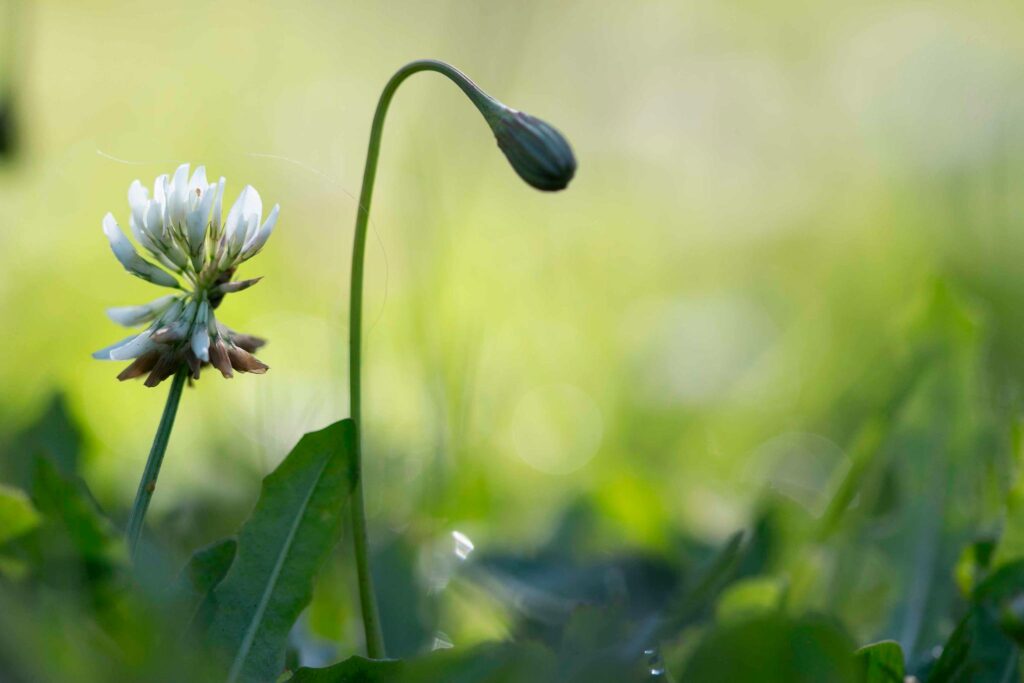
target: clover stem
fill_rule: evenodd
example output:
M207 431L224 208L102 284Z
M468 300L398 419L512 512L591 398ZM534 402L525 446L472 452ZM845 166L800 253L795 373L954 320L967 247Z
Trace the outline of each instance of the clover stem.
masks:
M356 219L352 257L350 296L349 365L350 413L356 428L354 460L355 464L356 482L352 497L352 529L362 615L368 656L377 659L385 657L386 653L369 563L367 529L363 495L361 458L363 437L361 410L362 319L364 260L367 228L385 118L395 91L406 78L420 71L433 71L443 74L458 85L484 115L488 116L486 104L494 101L476 86L470 79L452 66L436 60L418 60L405 65L392 76L381 93L373 119Z
M157 429L129 518L126 531L126 541L130 558L134 560L146 513L153 495L162 462L173 426L185 381L189 373L188 368L183 366L174 376L160 422Z

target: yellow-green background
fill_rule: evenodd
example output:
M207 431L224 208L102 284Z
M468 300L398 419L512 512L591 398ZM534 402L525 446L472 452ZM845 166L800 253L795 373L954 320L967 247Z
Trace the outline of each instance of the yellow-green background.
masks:
M550 121L568 136L579 158L579 174L565 193L541 194L525 186L507 166L484 123L456 88L436 74L420 74L401 87L387 125L369 241L367 288L367 492L370 518L377 529L425 528L427 536L463 530L481 547L530 547L545 540L561 510L581 495L598 504L608 546L662 547L679 529L713 541L744 524L763 490L773 486L817 512L849 461L847 436L830 417L850 394L877 408L916 339L936 288L948 288L971 329L964 351L980 363L993 358L1011 394L1021 366L1016 348L1024 208L1021 179L1024 5L1012 2L702 2L186 2L24 2L5 76L16 84L22 137L19 155L0 166L0 427L7 434L33 417L53 389L66 391L90 438L86 477L105 507L123 508L132 495L167 390L115 381L118 368L88 355L124 335L103 313L105 307L146 302L161 292L125 273L113 258L99 225L107 210L127 224L127 187L190 162L227 178L231 201L247 182L282 213L269 245L240 275L266 277L257 288L229 297L218 313L228 325L272 340L260 355L271 371L226 382L210 373L185 394L152 512L158 518L186 499L221 497L247 505L258 481L302 434L346 415L347 287L351 236L370 119L381 87L397 67L420 56L449 60L500 100Z

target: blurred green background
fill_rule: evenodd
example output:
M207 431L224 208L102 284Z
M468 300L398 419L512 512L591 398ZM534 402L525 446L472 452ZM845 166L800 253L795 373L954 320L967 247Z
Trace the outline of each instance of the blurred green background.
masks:
M18 143L0 165L0 435L12 439L60 390L85 429L85 478L107 511L125 514L167 391L114 380L119 368L88 355L124 335L103 314L105 307L146 302L158 293L118 267L99 228L105 211L128 223L127 187L190 162L226 178L231 201L247 182L283 211L267 249L240 274L266 277L257 288L230 298L218 315L236 329L267 337L268 375L224 381L208 373L184 398L150 518L194 545L214 540L244 517L260 481L302 434L346 415L348 259L368 129L378 93L395 68L418 57L447 59L504 102L551 121L572 140L581 168L568 191L539 194L514 177L479 116L452 84L433 74L417 76L400 89L387 125L368 250L366 484L371 523L382 554L403 538L422 583L429 583L432 549L462 531L481 552L528 555L553 540L567 510L587 509L592 531L576 538L587 557L637 552L673 559L683 538L716 545L770 508L786 511L768 568L796 604L837 613L858 640L893 636L919 654L952 629L953 567L965 544L1013 526L1015 431L1024 366L1022 134L1024 5L1004 0L961 2L389 2L5 2L0 79L14 106ZM464 587L430 621L456 643L508 635L478 594ZM853 500L852 514L834 514L836 492ZM1024 541L1012 533L999 549L1010 556Z

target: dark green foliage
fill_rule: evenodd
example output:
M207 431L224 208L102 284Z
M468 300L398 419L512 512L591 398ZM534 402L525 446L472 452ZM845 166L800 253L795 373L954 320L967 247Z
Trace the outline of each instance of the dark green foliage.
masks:
M0 534L0 595L8 609L0 621L0 663L15 681L275 681L293 671L292 682L600 683L734 681L846 681L898 683L911 673L924 683L1004 682L1020 679L1020 645L1024 640L1024 587L1019 492L999 504L993 492L1006 490L1008 436L997 427L999 414L977 398L978 332L969 309L949 287L937 287L917 320L919 344L888 366L885 378L854 389L815 429L833 436L849 454L849 467L831 482L807 479L823 489L801 500L771 488L761 498L748 529L717 542L669 534L658 551L608 541L604 509L585 497L570 506L545 543L531 552L482 543L469 560L454 565L448 594L486 596L492 619L506 627L505 641L465 646L456 632L454 649L428 652L438 630L448 630L445 596L432 591L423 571L424 545L432 536L413 525L375 547L374 565L392 661L355 658L360 642L345 622L356 610L343 546L328 574L330 600L301 620L319 567L335 546L352 479L348 421L306 436L264 483L262 495L238 536L211 544L190 555L161 544L174 527L166 519L138 567L129 569L119 534L78 475L82 436L61 399L54 399L37 422L6 442L0 510L9 535ZM190 522L189 538L207 540L234 527L222 518L208 528ZM227 501L217 501L196 514L243 518ZM44 657L58 643L64 657Z
M31 485L35 458L39 456L48 457L64 475L78 474L82 441L82 430L70 413L65 395L56 392L50 398L37 420L17 434L3 446L0 461L0 473L5 481L27 490Z
M32 460L31 500L42 517L41 522L33 531L10 544L10 553L27 567L27 580L36 585L65 591L69 600L83 599L96 608L104 611L111 606L126 580L124 547L114 526L102 513L81 478L63 473L48 457L39 455Z
M942 655L927 672L928 683L959 683L968 681L982 683L1020 680L1020 650L1013 637L1021 631L1014 612L1014 604L1024 593L1024 561L1017 561L998 568L974 589L968 610L943 648Z

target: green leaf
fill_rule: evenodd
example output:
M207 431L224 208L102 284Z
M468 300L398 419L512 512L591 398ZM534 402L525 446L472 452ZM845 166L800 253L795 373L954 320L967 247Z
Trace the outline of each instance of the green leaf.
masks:
M963 682L994 683L1019 679L1020 673L1019 659L1021 651L1013 639L1020 639L1020 627L1013 608L1015 601L1024 595L1024 560L1018 560L999 567L984 579L974 590L969 610L947 641L938 660L932 667L927 679L929 683L959 683Z
M110 521L105 517L85 484L79 477L66 474L48 457L37 457L34 461L32 488L32 498L38 510L46 519L42 541L49 546L55 545L54 531L59 531L61 538L72 546L78 557L87 561L106 562L123 558L123 551L118 533Z
M286 640L291 627L310 599L314 577L326 557L338 540L342 510L355 483L352 456L354 426L351 420L344 420L319 431L305 435L275 471L265 478L260 497L252 514L240 531L236 558L226 577L212 593L217 605L209 631L210 640L226 654L230 663L227 681L274 681L283 669Z
M185 629L189 629L194 624L207 625L215 612L215 603L213 592L227 574L235 558L238 544L236 539L228 538L213 543L195 552L183 570L174 589L175 597L186 613Z
M0 545L29 531L38 525L40 521L40 516L27 495L19 489L0 484Z
M724 681L732 683L818 683L825 681L832 683L852 682L857 680L853 656L854 645L848 636L837 624L825 617L809 616L797 619L776 614L760 616L741 622L731 622L713 629L701 641L687 663L681 680L691 683L718 683Z
M901 646L897 642L889 640L868 645L856 651L856 661L859 667L863 683L903 683L905 676L905 669L904 658Z
M1002 631L991 607L979 604L974 607L960 623L943 648L942 654L927 676L928 683L1002 683L1019 679L1019 649Z
M288 679L288 683L390 683L398 680L403 668L403 662L396 660L371 660L358 656L353 656L338 664L329 667L316 669L307 667L299 668L292 677Z

